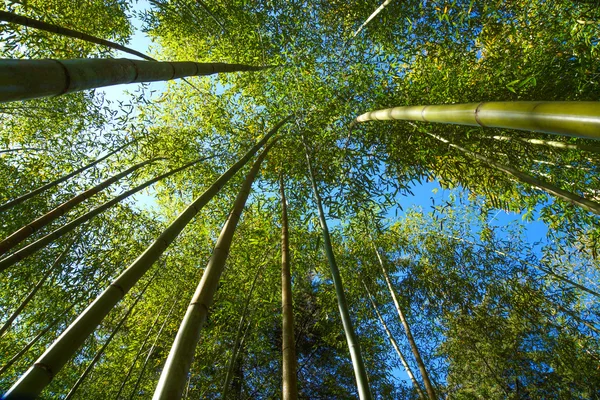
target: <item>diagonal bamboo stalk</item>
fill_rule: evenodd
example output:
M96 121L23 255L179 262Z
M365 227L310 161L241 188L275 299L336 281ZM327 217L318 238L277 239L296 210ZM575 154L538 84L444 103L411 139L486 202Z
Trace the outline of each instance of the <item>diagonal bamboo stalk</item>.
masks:
M64 400L70 400L75 394L80 386L92 370L100 358L104 353L105 350L112 341L115 336L120 330L136 306L160 271L160 269L159 268L149 280L128 310L111 333L103 345L95 355L79 378L68 393Z
M424 383L427 394L430 400L436 400L437 396L428 372L417 345L412 334L409 323L404 314L397 297L390 279L383 257L380 253L372 237L371 238L371 242L377 256L378 261L382 270L384 278L391 296L399 318L403 327L412 352L416 361Z
M377 305L370 292L365 282L361 280L371 304L374 311L386 333L390 342L390 343L396 352L406 372L414 387L417 391L419 393L419 397L424 400L427 398L420 385L416 379L408 363L400 349L396 341L388 327L386 323L378 309Z
M258 71L270 68L237 64L183 62L171 62L143 61L127 59L98 59L36 60L0 59L0 103L44 97L61 95L77 91L121 84L164 81L193 76L204 76L221 73L244 71Z
M292 116L289 116L276 125L268 134L247 152L244 156L222 175L201 195L184 210L142 254L112 282L61 335L15 384L4 394L5 400L27 397L34 398L51 382L53 378L67 362L112 309L150 268L187 225L196 215L247 162Z
M172 314L176 306L179 301L181 296L177 296L173 302L164 320L156 334L153 342L149 349L143 362L137 379L129 397L129 400L133 400L137 396L138 392L138 388L141 382L145 372L145 370L156 347L164 329L169 321Z
M96 216L130 196L159 181L204 160L214 157L214 156L197 160L163 174L144 183L132 189L125 192L111 200L99 206L70 222L10 255L0 261L0 271L2 271L36 252Z
M166 298L155 318L151 324L142 342L126 375L121 384L117 393L114 398L118 400L122 393L128 380L132 373L138 360L142 353L150 337L152 332L158 321L167 303L167 299Z
M22 311L28 304L50 276L62 263L70 251L76 240L71 241L55 260L35 286L5 322L1 328L0 326L0 337L4 335L2 334L9 329L15 319L19 316Z
M10 235L0 242L0 255L4 254L32 235L58 218L64 215L70 210L78 205L122 178L147 165L163 158L156 158L150 160L144 161L133 166L122 172L107 179L95 186L73 197L55 208L14 232Z
M541 180L520 171L512 167L498 163L483 155L468 150L441 137L428 132L424 132L427 134L455 149L456 149L469 156L483 162L489 166L517 179L521 182L525 183L545 192L573 205L580 207L589 212L600 215L600 204L568 191L562 189L554 185Z
M48 23L28 17L5 11L0 11L0 21L16 24L41 30L65 36L83 40L89 42L101 45L133 55L149 61L156 61L156 60L142 53L117 43L99 38L95 36L71 29Z
M600 153L600 146L596 145L591 145L575 143L569 143L557 141L539 139L527 138L521 138L519 137L515 139L523 142L546 147L562 149L570 150L585 151L597 153ZM500 141L510 141L516 138L506 136L496 135L495 136L487 137L488 138Z
M446 105L435 105L396 107L368 112L357 117L351 124L351 129L361 122L377 120L403 120L433 122L473 126L492 127L541 132L600 140L600 102L520 102L488 102Z
M385 0L367 19L353 34L352 37L356 37L370 21L380 13L386 6L390 4L392 0Z
M359 343L351 320L345 295L343 285L331 243L329 231L325 217L321 198L318 191L307 144L303 137L304 144L310 179L318 211L325 251L329 262L337 298L339 310L352 362L360 400L368 400L372 398L367 375L362 356Z
M240 347L247 315L253 292L263 267L266 264L263 264L258 267L249 292L246 298L236 334L232 351L232 354L228 363L226 375L221 398L225 400L227 399L228 392L233 376L235 365L237 358L238 351Z
M7 210L47 190L90 168L91 168L99 163L120 151L134 142L132 141L110 152L104 156L95 160L92 162L72 172L44 185L25 194L19 197L0 205L0 212Z
M194 355L197 344L200 338L201 330L205 322L221 277L237 225L254 181L259 171L262 162L275 141L271 141L257 158L241 187L228 218L223 227L206 268L186 312L170 351L154 394L153 399L158 400L178 399L182 396L189 371Z

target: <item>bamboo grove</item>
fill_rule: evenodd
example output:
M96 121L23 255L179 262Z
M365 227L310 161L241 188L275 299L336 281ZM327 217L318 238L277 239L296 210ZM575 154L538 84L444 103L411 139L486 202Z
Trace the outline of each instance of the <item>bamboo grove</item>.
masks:
M166 0L128 1L3 0L0 15L0 387L3 399L187 399L324 398L397 399L600 399L600 298L598 254L600 250L600 8L595 1L311 1ZM141 36L153 43L143 50Z

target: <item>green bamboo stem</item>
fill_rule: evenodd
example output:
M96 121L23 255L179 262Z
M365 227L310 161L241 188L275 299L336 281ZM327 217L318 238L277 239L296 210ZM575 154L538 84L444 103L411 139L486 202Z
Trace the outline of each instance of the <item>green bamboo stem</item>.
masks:
M161 269L157 269L157 270L145 286L134 302L113 330L103 345L95 355L79 378L68 393L64 400L70 400L77 391L80 386L92 370L100 358L104 353L105 350L112 341L115 336L120 330L150 285L154 280Z
M77 303L75 301L56 318L41 331L16 354L0 369L0 376L4 373L17 361L33 346L38 342L41 337L42 337L60 321L68 312L74 308Z
M298 397L297 380L297 360L295 347L293 303L291 280L289 239L289 228L287 208L287 203L283 175L280 175L279 183L280 189L282 214L281 225L281 250L282 256L281 269L282 291L282 396L283 400L296 400Z
M322 201L318 191L309 153L307 144L304 142L305 149L310 179L319 215L319 219L322 230L325 251L329 262L336 294L340 314L352 362L360 400L372 399L367 375L358 341L352 324L344 291L343 285L331 243L330 236L322 205Z
M49 32L65 36L83 40L89 42L101 45L128 53L149 61L157 61L152 58L140 52L114 42L106 40L78 31L45 22L6 11L0 11L0 21L3 21Z
M144 183L130 190L126 191L120 195L88 212L28 245L1 260L0 261L0 271L4 270L38 251L54 241L75 229L79 226L130 196L163 179L189 167L207 158L197 160L163 174Z
M498 163L482 155L468 150L441 137L428 132L425 133L473 158L483 162L489 166L515 178L521 182L525 183L545 192L573 205L578 206L589 212L600 215L600 204L587 199L574 193L562 189L552 184L543 181L509 166Z
M118 400L120 397L133 371L138 360L147 344L152 332L158 321L167 303L167 298L161 307L155 318L151 324L141 344L127 373L125 377L121 383L119 390L114 398Z
M22 311L28 304L50 276L62 263L66 257L69 253L75 241L70 242L66 247L55 260L35 286L15 310L8 318L0 329L0 337L3 336L4 332L8 330L12 324L13 321L19 316Z
M390 4L392 0L385 0L367 19L353 34L352 37L356 37L370 21L378 15L386 6Z
M247 162L277 131L277 129L289 120L291 116L282 121L254 146L237 162L214 182L211 186L181 213L145 251L106 288L96 299L63 333L46 351L37 361L9 390L5 395L5 400L38 396L60 370L112 309L150 268L179 234L196 215Z
M221 399L226 400L233 375L238 352L241 342L242 336L242 332L244 332L244 327L252 295L259 277L260 275L262 265L260 265L257 270L250 289L245 301L243 310L240 318L232 352L228 365Z
M152 344L146 356L142 365L135 384L130 395L129 400L133 400L138 394L138 389L144 375L145 370L161 336L163 331L171 317L172 313L175 309L176 305L180 299L180 296L175 298L175 299L166 317L158 331Z
M361 115L351 124L351 128L361 122L377 120L404 120L433 122L474 126L491 127L540 132L600 140L600 102L521 102L488 102L461 104L416 106L397 107L373 111Z
M431 381L424 362L421 357L420 352L412 334L408 321L406 318L398 300L392 284L383 258L374 242L371 236L372 243L385 280L399 318L403 327L412 352L414 356L426 389L427 394L430 400L436 400L437 396L435 390Z
M362 283L365 289L373 309L381 324L385 331L392 346L396 352L406 372L414 387L417 391L420 398L424 400L428 398L423 391L419 383L416 379L408 363L398 345L381 314L378 309L377 305L370 292L365 282L363 280Z
M474 242L469 241L463 238L452 236L442 236L445 238L451 238L451 239L490 250L502 256L524 264L528 266L543 272L546 274L551 276L556 279L564 282L600 299L600 293L595 291L575 282L569 278L555 272L551 268L531 263L496 249L490 249L484 245ZM441 236L436 232L431 231L427 234L435 234Z
M27 152L25 151L40 152L47 151L46 149L38 148L23 147L19 148L14 148L2 149L0 150L0 154L15 152Z
M55 96L78 91L121 84L149 82L170 80L192 76L204 76L220 73L243 71L258 71L269 68L239 64L143 61L127 59L79 59L57 60L34 60L0 59L0 103L44 97Z
M178 399L182 396L201 331L206 319L217 289L219 281L225 265L236 227L250 192L252 184L259 171L262 162L275 141L271 141L257 158L241 187L228 218L223 227L212 254L186 312L170 351L154 394L153 399L158 400Z
M23 241L58 218L64 215L69 211L78 205L122 178L147 165L163 158L155 158L137 164L120 173L113 176L107 179L95 186L73 197L55 208L14 232L10 235L0 242L0 255L3 255Z
M568 143L557 141L538 139L520 138L516 138L517 140L535 145L561 149L592 152L596 153L600 153L600 146L589 145L585 144L573 143ZM500 141L509 141L515 139L507 136L496 135L489 138Z
M25 194L19 197L0 205L0 212L7 210L47 190L58 185L59 184L84 171L94 166L133 143L134 142L130 142L110 152L104 156L72 172L44 185Z

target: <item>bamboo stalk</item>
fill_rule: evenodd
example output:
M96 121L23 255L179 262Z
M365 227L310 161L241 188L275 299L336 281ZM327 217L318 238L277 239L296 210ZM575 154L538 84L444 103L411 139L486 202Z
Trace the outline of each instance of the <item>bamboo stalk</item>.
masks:
M483 162L489 166L502 172L510 176L517 178L520 182L525 183L545 192L573 205L578 206L589 212L600 215L600 204L568 191L562 189L554 185L541 180L520 171L512 167L498 163L484 156L466 149L443 138L428 132L424 132L427 134L446 144L451 147L456 149L478 160Z
M153 399L158 400L178 399L182 396L189 371L200 336L201 330L205 322L216 292L219 281L225 265L236 227L262 162L275 141L271 141L257 158L243 183L235 200L233 208L222 229L212 254L186 312L170 351L154 394Z
M65 258L69 253L75 241L73 241L66 246L66 247L55 260L35 286L15 310L8 318L0 329L0 337L3 336L4 332L8 330L14 321L33 298L49 277L62 263Z
M134 369L136 364L144 349L150 337L152 332L160 317L167 303L167 298L161 307L155 318L151 324L141 344L127 373L125 377L121 383L119 390L114 398L118 400L120 397L130 376Z
M58 218L64 215L70 210L78 205L122 178L143 167L148 164L165 158L155 158L137 164L120 173L113 176L107 179L95 186L73 197L55 208L14 232L10 235L0 242L0 255L4 254L32 235Z
M172 313L175 309L176 305L180 299L180 296L175 298L175 299L169 311L160 327L150 348L145 358L139 373L135 384L129 397L129 400L133 400L137 394L138 388L141 382L147 365L152 355L160 337L169 320Z
M235 364L237 357L238 351L240 347L242 338L242 333L244 330L244 326L252 295L261 272L261 268L264 264L258 267L249 292L247 296L237 330L231 357L229 361L222 394L221 398L225 400L227 399L228 391L233 375Z
M58 60L54 59L42 60L0 59L0 103L44 97L55 96L78 91L120 84L138 83L170 80L192 76L204 76L220 73L244 71L259 71L270 67L251 66L239 64L143 61L127 59L76 59Z
M282 396L283 400L295 400L298 398L297 379L297 360L295 347L293 303L291 280L289 239L289 226L283 174L279 178L280 188L282 214L281 225L281 250L282 256L281 269L282 291Z
M156 60L142 53L117 43L99 38L95 36L71 29L48 23L28 17L5 11L0 11L0 21L16 24L41 30L65 36L83 40L89 42L101 45L128 53L149 61L156 61Z
M132 189L125 192L111 200L101 205L50 233L1 260L0 261L0 271L2 271L36 252L56 240L75 229L79 226L84 223L130 196L163 179L206 159L197 160L158 176Z
M292 117L290 116L283 120L220 177L201 195L184 210L143 253L110 284L62 334L46 351L37 361L5 394L5 400L27 397L36 397L51 381L54 377L100 323L103 319L149 269L194 217L247 162L277 131L284 124Z
M377 120L406 120L501 128L541 132L600 140L600 102L521 102L488 102L461 104L415 106L397 107L373 111L361 115L351 124L351 128L361 122Z
M405 331L405 333L423 380L427 394L430 400L436 400L437 398L436 394L425 365L420 354L420 352L412 334L409 324L400 305L388 274L383 258L373 240L371 236L372 243L385 279L387 286L394 303L397 313Z
M330 236L322 205L322 201L318 191L309 153L307 144L303 139L308 166L309 175L319 216L319 220L322 230L325 251L329 262L337 298L339 310L352 362L360 400L367 400L372 398L367 375L358 341L352 324L344 291L343 285L331 243Z
M356 37L370 21L380 13L386 6L390 4L392 0L385 0L367 19L354 33L352 37Z
M570 150L585 151L597 153L600 153L600 146L590 145L575 143L568 143L557 141L539 139L521 138L515 138L518 140L523 142L546 147L563 149ZM500 141L509 141L515 139L512 137L498 135L489 137L489 138Z
M17 205L22 203L30 198L51 188L88 169L92 167L128 146L134 142L130 142L110 152L104 156L66 175L46 184L23 195L19 197L0 205L0 212L7 210Z
M417 391L421 399L426 399L427 397L423 391L419 383L416 379L410 367L385 321L379 311L377 305L374 300L365 282L363 280L362 282L365 289L373 309L381 324L385 331L392 346L396 352L406 372L414 387Z
M0 369L0 376L4 373L17 361L33 346L38 342L41 337L42 337L60 321L70 310L74 308L77 303L75 301L56 318L41 331L30 341L18 352Z
M79 378L68 393L64 400L70 400L74 395L80 386L92 370L104 352L107 347L112 341L114 337L120 330L148 288L160 271L158 268L157 270L145 286L134 302L113 330L103 345L95 355Z

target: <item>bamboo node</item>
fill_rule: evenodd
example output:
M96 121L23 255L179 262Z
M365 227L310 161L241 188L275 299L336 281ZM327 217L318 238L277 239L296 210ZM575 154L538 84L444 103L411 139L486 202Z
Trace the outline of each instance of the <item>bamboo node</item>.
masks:
M61 92L56 94L57 96L62 95L68 92L71 84L71 77L68 68L59 60L51 60L54 61L60 65L64 72L65 78L65 86Z

